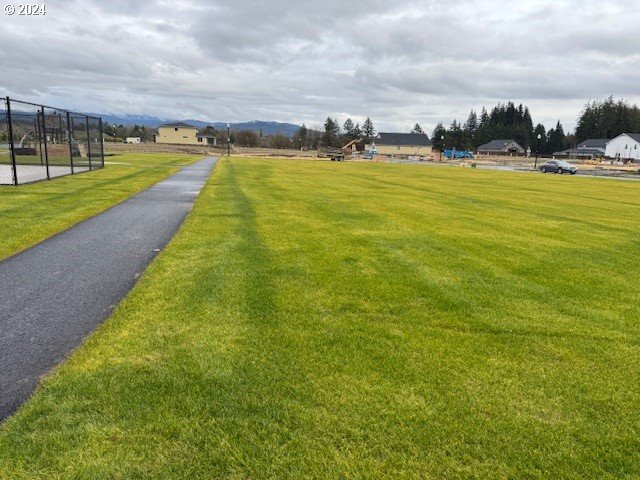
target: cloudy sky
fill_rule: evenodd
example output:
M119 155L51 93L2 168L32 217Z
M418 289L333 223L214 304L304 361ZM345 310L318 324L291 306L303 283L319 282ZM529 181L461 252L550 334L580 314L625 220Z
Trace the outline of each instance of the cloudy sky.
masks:
M294 0L162 0L46 1L45 16L0 15L0 94L86 111L156 115L165 118L216 120L220 121L277 120L319 126L327 115L361 120L369 114L378 129L403 132L419 121L430 132L438 121L465 120L469 111L509 100L529 104L534 120L550 127L559 118L570 131L584 102L612 95L640 103L640 11L636 0L474 1L389 0L316 1ZM1 7L13 0L0 0Z

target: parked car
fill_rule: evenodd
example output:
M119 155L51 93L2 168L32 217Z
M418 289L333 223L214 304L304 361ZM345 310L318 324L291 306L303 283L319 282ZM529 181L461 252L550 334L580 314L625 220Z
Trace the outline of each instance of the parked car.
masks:
M560 174L565 173L575 174L577 170L575 166L563 160L550 160L543 164L539 167L542 173L547 173L547 172Z

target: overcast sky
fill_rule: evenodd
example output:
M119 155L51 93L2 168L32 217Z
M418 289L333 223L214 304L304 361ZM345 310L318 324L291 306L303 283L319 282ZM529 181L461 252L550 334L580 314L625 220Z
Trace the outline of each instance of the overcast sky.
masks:
M601 99L610 95L640 102L640 11L637 0L598 1L460 0L435 1L241 0L46 1L46 15L34 17L0 14L0 93L83 111L156 115L165 118L231 121L276 120L320 126L327 115L361 120L369 114L378 130L407 131L418 121L430 132L438 121L466 120L469 110L511 100L529 105L535 122L551 127L559 118L568 130L573 130L578 113L588 99Z

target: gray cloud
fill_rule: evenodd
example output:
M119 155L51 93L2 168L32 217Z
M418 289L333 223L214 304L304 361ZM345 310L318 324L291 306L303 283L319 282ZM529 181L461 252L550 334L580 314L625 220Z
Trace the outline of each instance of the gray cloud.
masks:
M305 2L288 0L190 1L150 0L146 2L59 0L48 2L46 17L0 17L0 93L83 110L219 120L275 119L319 126L327 115L363 120L369 114L380 129L405 130L418 121L431 130L438 121L464 120L469 110L509 100L529 104L535 120L551 126L559 118L570 130L585 101L614 94L638 102L640 75L636 67L640 53L635 37L640 18L634 1L542 1L455 0L447 2L403 0L384 2L377 0Z

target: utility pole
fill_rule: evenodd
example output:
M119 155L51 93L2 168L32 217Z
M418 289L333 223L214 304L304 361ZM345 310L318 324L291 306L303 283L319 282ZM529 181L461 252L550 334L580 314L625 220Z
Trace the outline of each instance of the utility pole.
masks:
M228 123L227 126L227 151L228 149L227 155L229 158L230 154L230 123Z

